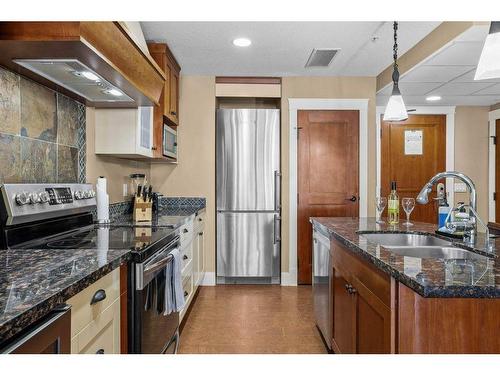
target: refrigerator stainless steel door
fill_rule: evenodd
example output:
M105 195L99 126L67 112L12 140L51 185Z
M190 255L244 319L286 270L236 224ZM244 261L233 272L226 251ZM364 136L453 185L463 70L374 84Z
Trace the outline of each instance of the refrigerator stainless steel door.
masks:
M244 210L251 211L279 211L279 200L280 136L280 111L275 109L221 109L217 111L216 157L217 169L217 210L225 211L229 210L236 211Z
M242 277L262 277L279 278L280 274L280 224L279 217L276 213L256 212L218 212L217 217L217 277L235 278Z

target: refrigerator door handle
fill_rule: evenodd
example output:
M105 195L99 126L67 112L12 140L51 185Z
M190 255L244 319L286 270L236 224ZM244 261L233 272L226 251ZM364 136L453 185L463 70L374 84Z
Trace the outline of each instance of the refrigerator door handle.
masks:
M280 211L281 209L281 201L280 197L281 193L281 174L278 170L274 170L274 198L275 202L274 203L274 207L275 211Z
M273 239L273 244L276 244L281 241L281 235L280 237L281 227L281 217L278 215L274 215L273 228L273 234L274 232Z

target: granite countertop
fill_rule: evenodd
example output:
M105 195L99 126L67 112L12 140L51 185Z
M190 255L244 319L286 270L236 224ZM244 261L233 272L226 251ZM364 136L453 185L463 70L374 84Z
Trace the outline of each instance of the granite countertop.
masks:
M131 250L108 250L105 254L101 254L97 249L29 250L0 250L0 266L1 270L0 279L0 343L2 343L37 321L42 318L58 305L62 303L122 264L128 262Z
M191 216L200 214L207 209L203 206L164 206L158 211L153 213L152 222L134 222L132 213L113 216L109 224L111 226L150 226L163 227L176 228L184 224Z
M311 218L310 220L315 228L344 244L347 248L424 297L455 297L478 298L500 298L500 258L496 249L500 249L500 239L495 238L490 241L494 249L488 254L485 244L485 234L479 234L475 246L469 247L457 240L452 240L456 246L487 256L482 259L465 260L409 257L395 254L382 246L368 242L358 231L371 231L397 233L406 232L434 234L437 226L432 224L413 222L414 226L409 229L404 225L394 226L376 224L375 219L371 218ZM450 241L447 237L436 236Z

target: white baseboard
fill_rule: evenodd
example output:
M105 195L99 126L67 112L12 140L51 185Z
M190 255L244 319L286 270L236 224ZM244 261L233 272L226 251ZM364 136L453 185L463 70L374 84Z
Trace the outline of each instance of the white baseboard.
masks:
M296 275L288 272L282 272L281 275L281 285L284 286L297 286L297 281L295 276Z
M200 285L205 286L215 286L216 284L215 272L205 272L203 279L200 284Z

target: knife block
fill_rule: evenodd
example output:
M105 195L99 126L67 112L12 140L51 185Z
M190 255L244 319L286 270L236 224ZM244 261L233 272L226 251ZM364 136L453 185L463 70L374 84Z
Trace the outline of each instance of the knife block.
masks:
M152 202L145 202L141 199L137 199L134 201L133 218L134 222L151 222L152 220Z

